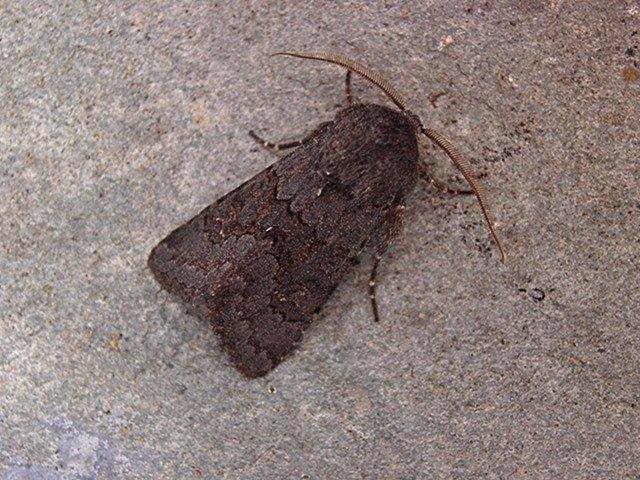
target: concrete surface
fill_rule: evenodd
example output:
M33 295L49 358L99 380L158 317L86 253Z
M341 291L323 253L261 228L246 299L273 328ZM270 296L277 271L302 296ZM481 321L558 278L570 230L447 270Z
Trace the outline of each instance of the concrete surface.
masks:
M639 267L640 263L640 2L447 1L342 3L262 2L24 2L0 2L0 479L214 478L219 479L426 479L433 478L640 479ZM366 292L368 258L346 279L309 332L299 352L262 380L246 381L232 368L206 324L184 313L184 307L158 289L144 264L154 243L199 210L275 160L254 145L245 132L253 127L270 139L294 138L331 116L342 99L342 69L290 59L268 59L265 54L281 48L322 49L345 53L383 72L428 124L448 135L483 173L511 260L501 265L472 198L449 196L422 185L411 198L404 230L380 267L381 324L373 324ZM428 146L428 163L441 178L456 181L446 159ZM383 102L380 94L356 79L357 98Z

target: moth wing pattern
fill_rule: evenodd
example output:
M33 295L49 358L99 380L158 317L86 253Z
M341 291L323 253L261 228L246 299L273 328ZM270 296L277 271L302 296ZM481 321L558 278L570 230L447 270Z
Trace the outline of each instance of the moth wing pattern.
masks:
M417 179L418 150L415 136L403 114L382 106L358 104L339 111L335 118L301 146L209 206L172 232L152 250L148 265L163 288L177 295L194 309L195 313L210 322L239 370L251 378L266 374L296 348L312 320L365 247L381 252L397 233L400 225L405 193L411 190ZM355 131L352 135L343 135L344 130Z

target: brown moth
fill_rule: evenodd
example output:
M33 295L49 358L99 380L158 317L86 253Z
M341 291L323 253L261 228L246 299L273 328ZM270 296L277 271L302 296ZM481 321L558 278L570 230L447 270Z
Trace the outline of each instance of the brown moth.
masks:
M148 263L155 277L164 289L176 294L200 316L211 323L238 369L248 377L264 376L296 348L313 318L364 250L371 251L375 257L369 285L374 317L379 320L375 294L375 275L379 260L401 228L406 198L418 182L421 163L418 150L418 137L423 134L443 149L470 185L503 258L505 254L493 225L484 191L469 165L443 136L424 125L418 117L406 108L404 100L379 74L340 55L321 53L280 52L276 54L323 61L347 68L346 91L349 105L337 112L333 120L322 124L301 141L278 145L263 141L252 132L252 136L266 147L276 150L292 149L288 154L212 204L166 237L151 252ZM357 103L352 100L350 85L352 71L360 75L382 89L399 110L372 103Z

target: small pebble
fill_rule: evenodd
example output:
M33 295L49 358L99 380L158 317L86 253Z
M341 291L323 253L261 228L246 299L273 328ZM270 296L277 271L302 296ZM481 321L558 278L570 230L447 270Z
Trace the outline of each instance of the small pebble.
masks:
M541 301L545 298L545 294L543 290L536 288L535 288L530 291L530 295L533 299L537 301Z

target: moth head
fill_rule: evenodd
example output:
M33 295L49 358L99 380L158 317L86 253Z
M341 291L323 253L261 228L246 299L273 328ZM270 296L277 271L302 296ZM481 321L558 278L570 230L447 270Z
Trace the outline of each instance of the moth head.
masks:
M409 121L416 135L420 134L422 132L423 126L420 119L417 115L412 112L408 110L407 109L404 113Z

